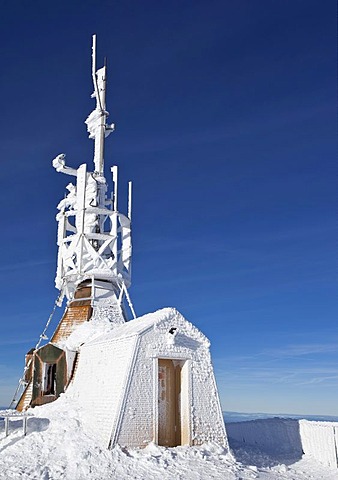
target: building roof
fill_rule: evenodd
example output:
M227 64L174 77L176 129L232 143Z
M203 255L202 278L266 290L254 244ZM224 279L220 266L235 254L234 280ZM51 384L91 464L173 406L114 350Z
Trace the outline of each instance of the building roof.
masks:
M188 322L174 307L167 307L152 313L139 317L113 329L111 332L103 334L89 342L86 344L93 344L104 343L107 341L113 341L121 338L132 337L130 336L140 335L149 329L166 321L172 320L174 325L178 321L187 323L201 339L202 341L206 341L209 343L208 339L194 326Z

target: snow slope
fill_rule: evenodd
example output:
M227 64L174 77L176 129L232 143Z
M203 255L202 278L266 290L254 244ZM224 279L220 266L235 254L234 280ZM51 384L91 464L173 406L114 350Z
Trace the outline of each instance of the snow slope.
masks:
M28 420L28 433L26 437L22 436L21 421L17 420L11 421L9 437L5 438L3 420L0 424L0 479L40 480L56 480L60 479L73 480L87 479L104 480L114 479L123 480L131 479L156 480L207 480L211 479L228 480L247 480L251 479L272 480L337 480L337 469L325 467L312 459L305 457L296 459L289 455L267 455L252 447L239 447L233 444L233 452L228 452L216 444L207 444L200 447L178 447L170 449L151 444L144 449L129 450L118 447L111 451L105 450L97 446L92 438L85 434L81 427L81 411L64 395L54 403L30 410L35 415Z

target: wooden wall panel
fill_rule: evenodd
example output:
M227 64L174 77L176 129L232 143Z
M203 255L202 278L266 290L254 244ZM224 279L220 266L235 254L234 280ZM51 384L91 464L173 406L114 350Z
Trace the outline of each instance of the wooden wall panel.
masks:
M70 305L66 310L55 331L51 339L51 342L56 343L62 340L66 340L76 327L89 320L92 314L92 307L89 305Z

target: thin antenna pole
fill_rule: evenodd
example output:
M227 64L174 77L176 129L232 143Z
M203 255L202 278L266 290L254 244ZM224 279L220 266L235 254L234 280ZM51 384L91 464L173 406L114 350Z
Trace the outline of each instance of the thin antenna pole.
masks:
M118 167L116 166L112 166L111 168L113 184L113 211L117 211L118 207Z
M129 181L128 184L128 216L131 221L132 204L132 181Z
M106 66L102 67L99 71L102 76L100 83L100 90L99 88L96 67L96 35L94 34L92 38L92 75L96 99L97 99L97 104L96 108L100 113L100 124L95 135L94 157L95 171L101 175L103 175L104 165L104 147L106 127L106 120L107 116L106 107Z
M98 96L97 86L96 75L96 35L95 33L92 37L92 75L94 87L97 95Z
M111 170L113 182L113 208L114 214L111 218L111 234L114 238L113 242L112 251L114 259L114 264L113 271L117 276L118 266L118 210L117 212L118 206L118 166L111 166Z

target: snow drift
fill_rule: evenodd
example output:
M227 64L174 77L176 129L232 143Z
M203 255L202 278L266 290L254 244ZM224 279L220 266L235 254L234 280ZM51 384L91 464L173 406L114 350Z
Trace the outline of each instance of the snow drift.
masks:
M233 452L214 443L210 443L194 447L179 447L173 448L159 447L151 443L146 448L127 449L118 445L112 450L100 448L94 438L84 432L82 420L83 414L80 408L64 394L53 403L31 409L33 416L29 418L27 436L22 435L22 422L14 418L10 423L9 437L4 436L4 422L0 418L0 480L7 480L104 480L197 480L253 480L303 480L312 478L316 480L337 480L337 470L323 465L306 454L301 457L285 453L277 458L275 454L268 455L246 444L244 448L233 448ZM267 423L265 432L272 438L277 421Z

